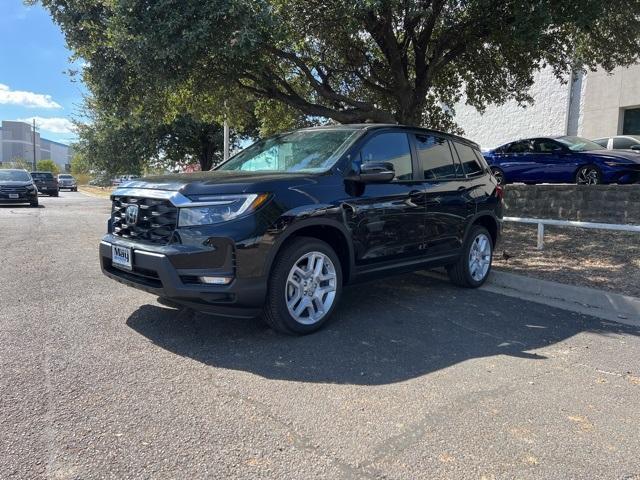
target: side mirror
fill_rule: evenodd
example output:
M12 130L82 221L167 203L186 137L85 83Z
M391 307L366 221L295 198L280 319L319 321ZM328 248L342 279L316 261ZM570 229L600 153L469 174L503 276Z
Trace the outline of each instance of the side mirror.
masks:
M638 151L640 152L640 144L636 144L631 146L631 150Z
M386 183L391 181L395 176L395 172L393 164L389 162L369 162L361 165L359 173L348 176L346 179L362 183Z

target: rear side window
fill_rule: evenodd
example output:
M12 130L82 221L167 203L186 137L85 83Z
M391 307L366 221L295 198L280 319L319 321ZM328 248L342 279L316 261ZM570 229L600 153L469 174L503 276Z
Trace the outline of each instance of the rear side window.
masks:
M530 141L517 141L519 142L514 142L508 145L503 149L503 153L510 154L525 153L529 153L531 150L531 146Z
M467 176L472 176L480 174L483 172L483 168L480 163L473 148L467 145L456 142L453 142L461 163L464 171Z
M383 133L375 136L362 148L361 153L362 163L375 162L388 162L393 163L396 175L394 180L412 180L413 176L410 149L407 133L395 132L393 133Z
M596 143L601 146L607 148L609 138L603 138L602 139L598 139L593 141L595 143Z
M614 138L613 141L613 149L630 149L633 145L637 145L639 143L638 142L632 139L626 138Z
M460 165L455 161L450 148L449 143L446 139L432 134L415 134L418 159L420 167L424 173L425 180L439 180L454 179L461 175Z

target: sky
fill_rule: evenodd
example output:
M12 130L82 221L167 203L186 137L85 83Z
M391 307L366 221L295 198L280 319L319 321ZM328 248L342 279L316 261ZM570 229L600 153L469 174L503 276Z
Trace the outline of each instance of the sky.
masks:
M25 120L29 122L34 118L42 137L67 144L76 138L72 128L71 119L78 116L83 96L86 90L77 75L73 80L66 72L70 69L79 70L80 62L70 63L71 52L66 48L63 34L48 14L40 5L26 7L21 0L0 0L2 14L0 14L0 120Z

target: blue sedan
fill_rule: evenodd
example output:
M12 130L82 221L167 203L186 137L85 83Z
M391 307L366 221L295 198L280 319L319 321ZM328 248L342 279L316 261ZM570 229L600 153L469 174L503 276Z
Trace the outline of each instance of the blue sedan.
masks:
M612 183L626 184L640 181L640 153L634 151L608 150L589 140L573 136L560 136L525 139L509 143L483 154L498 182L502 184L520 182L528 184L545 183L566 183L589 184Z

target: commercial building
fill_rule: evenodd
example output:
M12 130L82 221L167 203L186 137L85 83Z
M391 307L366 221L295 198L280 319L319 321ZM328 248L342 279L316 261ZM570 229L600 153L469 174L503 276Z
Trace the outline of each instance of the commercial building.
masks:
M455 109L457 123L464 131L465 136L479 143L482 148L492 148L510 141L528 137L554 135L576 135L591 139L622 134L640 134L640 64L627 68L617 68L611 74L601 71L576 74L565 83L560 82L549 68L539 71L530 93L534 100L534 105L522 107L511 101L503 105L488 107L483 115L475 109L461 102Z
M12 121L2 121L0 129L0 161L3 165L15 163L17 161L24 161L32 163L34 155L34 142L32 125L24 122ZM47 139L41 138L40 134L36 132L35 137L35 153L36 161L51 159L57 164L61 171L68 171L70 167L72 152L72 148L67 145Z

